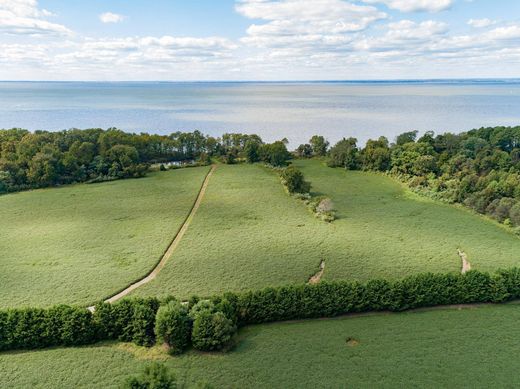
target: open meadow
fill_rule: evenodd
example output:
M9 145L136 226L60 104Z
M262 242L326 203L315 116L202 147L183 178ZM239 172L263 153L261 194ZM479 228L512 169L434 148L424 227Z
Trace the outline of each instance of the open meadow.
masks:
M355 280L364 281L376 278L394 279L425 272L461 272L461 263L458 248L466 253L473 269L490 271L520 264L520 239L496 223L458 207L444 204L415 195L391 178L373 173L353 172L329 168L316 160L296 160L294 164L300 168L313 186L312 191L332 197L339 218L330 224L316 219L301 201L291 198L285 193L276 174L261 166L241 165L220 165L212 177L204 199L188 231L166 266L155 280L134 292L137 296L163 296L171 294L184 299L194 295L206 296L227 291L240 291L284 284L306 282L313 273L317 272L320 261L325 260L324 280Z
M89 185L84 184L4 195L0 197L0 268L0 307L45 306L62 303L87 305L117 292L150 271L158 261L189 212L209 167L202 167L155 173L141 179L116 181Z
M313 218L303 205L286 194L276 174L258 165L219 165L211 178L201 205L181 242L165 267L154 281L136 290L133 295L144 296L163 296L172 294L178 297L187 298L194 294L205 296L225 291L247 290L293 283L305 283L317 270L321 259L325 257L328 249L324 243L329 233L330 226Z
M510 304L462 309L441 309L393 314L375 314L358 317L342 317L334 319L278 323L246 327L239 331L236 347L228 353L206 353L191 351L181 356L170 357L159 347L148 349L129 344L108 343L95 346L0 353L0 388L51 388L58 382L63 387L104 388L117 388L125 378L138 372L153 360L163 363L174 371L181 383L192 384L204 381L212 384L216 388L291 388L312 387L329 388L352 387L510 387L510 383L517 380L520 363L516 355L520 346L518 324L520 317L520 305Z
M329 168L315 160L296 160L296 164L312 184L312 191L325 194L331 198L337 211L338 219L332 225L334 232L330 242L337 249L328 259L324 279L358 279L365 280L377 277L389 278L402 277L417 272L444 272L461 270L461 260L458 254L459 249L466 253L472 269L493 272L500 268L508 268L520 265L520 239L508 229L491 220L461 207L441 203L415 194L393 179L380 174ZM334 242L342 241L341 246Z

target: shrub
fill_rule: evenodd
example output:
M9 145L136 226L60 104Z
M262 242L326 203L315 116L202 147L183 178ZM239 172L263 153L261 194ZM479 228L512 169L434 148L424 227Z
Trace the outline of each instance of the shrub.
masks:
M95 310L94 319L97 325L98 335L99 339L116 339L127 342L134 342L139 345L143 345L148 346L153 344L155 339L154 329L156 313L159 307L159 301L154 298L150 298L144 299L137 298L133 299L124 299L119 302L113 304L101 303L97 305Z
M157 312L155 324L155 333L159 341L167 344L169 347L172 354L180 353L190 344L191 328L191 321L188 315L187 307L183 306L177 301L170 301L165 305L161 306Z
M208 310L203 310L198 312L193 323L192 340L193 345L196 349L206 351L220 350L227 344L228 344L236 330L236 328L231 320L226 317L223 312L212 312Z
M132 326L132 340L135 344L143 346L152 346L155 342L155 335L154 328L157 309L148 304L136 304L134 307Z
M192 320L196 320L195 319L199 314L203 312L207 312L214 313L216 310L215 304L210 300L200 300L195 303L191 308L189 312L189 315Z
M151 365L146 367L140 376L129 378L122 387L124 389L175 389L178 387L175 375L168 371L168 370L163 364L153 363Z
M290 165L289 167L283 170L281 174L282 179L283 183L287 188L290 193L307 193L310 191L311 185L310 183L304 180L303 173L298 169Z

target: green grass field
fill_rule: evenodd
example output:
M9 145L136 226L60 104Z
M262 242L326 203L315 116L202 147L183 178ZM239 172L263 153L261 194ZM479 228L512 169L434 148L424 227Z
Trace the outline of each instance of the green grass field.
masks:
M87 388L116 387L129 375L137 373L155 357L174 370L182 383L209 382L217 388L262 388L425 387L513 387L520 367L517 351L520 346L518 323L520 319L520 306L511 304L458 310L452 309L392 314L377 314L366 316L261 325L243 328L239 334L237 348L226 354L210 354L191 351L180 357L168 357L156 348L148 350L133 345L113 344L78 348L6 353L0 354L0 388L54 388L58 382L61 387ZM346 338L353 338L358 345L347 345Z
M461 266L458 248L466 252L473 268L491 271L520 264L520 239L497 224L461 208L432 201L413 194L391 178L371 173L351 172L325 167L318 160L295 161L313 185L313 191L331 196L338 211L339 219L330 224L315 219L302 202L290 197L284 192L277 176L265 168L250 165L220 166L212 177L205 197L190 227L170 261L155 280L136 291L134 295L161 296L171 293L184 299L194 294L205 296L230 290L239 291L306 281L317 269L321 258L327 262L323 279L367 280L379 277L390 279L425 272L460 272Z
M155 280L135 291L133 295L147 295L160 296L171 294L181 297L189 297L194 294L205 296L225 291L261 288L295 282L304 283L318 268L320 260L328 250L323 243L328 234L329 226L312 217L303 204L287 196L277 176L266 168L250 165L220 165L211 178L203 201L192 223L171 259Z
M208 167L176 170L162 173L153 173L145 178L134 180L124 180L92 185L77 185L54 189L47 189L0 196L0 307L29 306L46 306L58 303L81 304L86 305L120 290L136 279L145 275L157 262L187 215L197 195Z
M375 277L395 278L405 276L411 273L431 271L435 272L460 271L462 265L456 249L461 248L467 255L473 269L488 271L520 265L520 239L502 226L463 208L441 203L415 195L393 179L378 174L329 168L314 160L300 160L295 163L304 173L313 186L313 191L326 194L331 197L338 212L339 219L333 223L330 239L327 243L334 249L328 259L324 279L356 278L364 280Z

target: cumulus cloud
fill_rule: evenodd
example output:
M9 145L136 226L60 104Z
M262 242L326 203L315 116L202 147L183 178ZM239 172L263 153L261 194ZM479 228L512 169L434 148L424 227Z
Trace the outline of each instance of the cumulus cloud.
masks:
M468 20L467 24L473 27L478 28L484 28L495 24L498 22L488 19L489 18L484 18L482 19L472 19Z
M372 4L376 3L380 3L384 4L390 8L398 10L402 12L437 12L445 10L450 8L453 4L453 0L362 0L366 3Z
M122 15L110 12L106 12L99 15L99 17L100 21L104 23L117 23L121 22L126 18Z
M0 0L0 33L43 35L39 39L6 36L0 43L0 78L9 79L15 77L33 78L104 79L212 79L349 78L406 76L429 77L431 69L446 69L446 75L455 77L454 71L464 72L470 69L494 69L499 66L513 73L520 63L520 22L497 22L487 19L471 19L465 31L460 25L452 31L449 25L433 15L427 20L386 15L383 4L404 12L420 11L435 12L449 7L453 1L355 0L238 0L235 5L236 12L252 21L241 37L234 40L216 36L202 37L174 36L88 37L71 34L67 28L51 22L53 15L39 6L36 0Z
M247 36L242 38L241 42L248 45L259 47L295 48L304 47L339 49L353 39L352 34L363 30L376 21L386 18L386 14L371 6L353 4L342 0L286 0L274 1L242 0L236 4L236 11L249 19L259 19L265 21L263 24L251 24L246 32Z
M44 9L40 9L36 0L0 0L0 32L12 34L21 34L38 35L45 34L68 35L73 34L69 29L62 25L50 22L45 19L53 15L51 12Z

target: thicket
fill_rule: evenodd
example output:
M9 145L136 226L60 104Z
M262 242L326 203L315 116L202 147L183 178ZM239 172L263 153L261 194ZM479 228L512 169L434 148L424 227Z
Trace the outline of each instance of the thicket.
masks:
M365 283L341 281L337 282L324 282L314 285L294 285L241 293L227 293L204 300L193 298L184 306L170 298L161 303L156 299L126 299L113 304L98 303L94 313L79 307L59 306L47 309L22 308L0 311L0 350L40 348L54 346L76 346L109 339L114 339L150 346L156 342L156 333L161 340L177 346L179 351L189 344L201 350L218 350L226 347L238 327L250 324L287 320L336 316L349 313L386 310L397 311L423 307L452 304L483 303L497 303L520 298L520 269L514 268L507 270L502 270L493 275L473 270L463 274L421 274L394 281L374 280Z
M38 131L31 133L25 129L0 130L0 194L28 189L82 182L96 183L123 178L143 177L148 172L151 165L158 164L160 170L166 170L164 163L180 161L183 167L208 165L213 157L230 164L242 161L251 163L263 162L273 166L285 166L291 155L286 148L287 140L265 143L256 135L233 133L227 133L218 138L207 136L198 131L190 132L176 132L169 135L132 134L113 128L107 130L99 129L74 129L58 132Z
M138 376L129 377L122 386L122 389L175 389L180 387L174 374L163 365L155 362L145 368L143 372Z
M415 191L446 202L463 204L480 213L485 214L506 225L520 227L520 126L518 127L497 127L476 129L458 134L447 133L436 135L431 131L418 138L418 131L406 132L400 135L391 144L386 137L368 141L363 149L358 148L356 138L342 139L327 152L329 166L345 168L351 170L359 169L386 172L405 182ZM302 152L313 147L309 144L298 147L305 156L317 155Z

